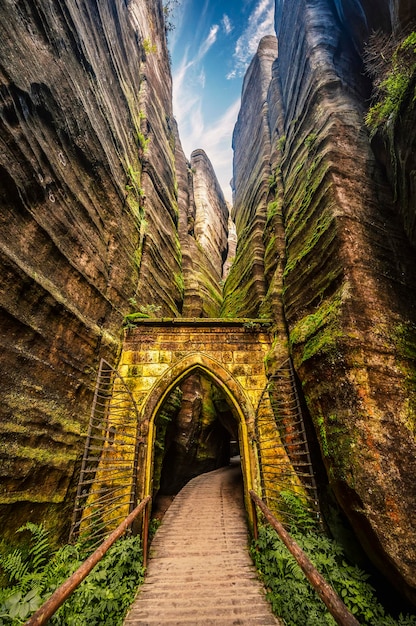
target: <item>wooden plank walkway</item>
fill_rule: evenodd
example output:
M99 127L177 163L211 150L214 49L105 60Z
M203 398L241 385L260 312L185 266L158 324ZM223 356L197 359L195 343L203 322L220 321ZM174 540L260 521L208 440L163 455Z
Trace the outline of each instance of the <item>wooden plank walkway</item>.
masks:
M248 552L248 535L242 495L241 471L238 464L201 475L189 482L175 498L165 515L152 543L146 578L124 622L125 626L142 625L176 625L227 626L232 625L255 626L275 626L281 623L273 616Z

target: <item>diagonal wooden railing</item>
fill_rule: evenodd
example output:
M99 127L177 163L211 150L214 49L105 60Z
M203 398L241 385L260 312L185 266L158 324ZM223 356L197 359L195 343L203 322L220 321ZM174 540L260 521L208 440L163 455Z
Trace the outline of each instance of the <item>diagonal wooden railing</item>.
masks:
M148 495L123 521L80 567L61 585L55 591L52 595L33 615L23 626L41 626L46 623L98 563L117 539L119 539L143 510L147 510L147 506L151 499ZM148 529L145 524L143 543L143 557L145 562L147 551L147 535Z
M360 626L357 620L347 608L342 600L334 590L327 582L315 567L297 543L291 537L280 522L275 518L270 510L254 491L250 490L250 495L252 500L262 512L268 523L272 526L288 549L323 602L339 626ZM255 536L257 535L257 525L256 525Z

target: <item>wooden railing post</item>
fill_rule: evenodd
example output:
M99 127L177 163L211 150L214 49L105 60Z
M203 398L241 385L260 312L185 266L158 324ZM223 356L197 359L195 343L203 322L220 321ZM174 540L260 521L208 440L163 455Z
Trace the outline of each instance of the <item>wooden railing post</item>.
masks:
M339 596L318 571L297 543L293 540L280 522L276 519L268 508L255 492L251 490L250 495L252 499L262 512L269 523L276 531L283 542L295 559L309 581L325 604L339 626L360 626L358 621L347 608Z
M113 544L127 529L139 514L147 505L152 498L148 495L128 516L78 569L68 578L34 614L23 626L40 626L46 623L47 621L58 609L101 559L108 550Z
M146 506L144 511L143 530L142 546L143 554L143 567L146 568L147 566L148 554L149 532L150 515L149 506Z
M253 536L255 541L257 541L258 537L258 518L256 505L252 498L251 502L253 514ZM251 491L250 494L251 496Z

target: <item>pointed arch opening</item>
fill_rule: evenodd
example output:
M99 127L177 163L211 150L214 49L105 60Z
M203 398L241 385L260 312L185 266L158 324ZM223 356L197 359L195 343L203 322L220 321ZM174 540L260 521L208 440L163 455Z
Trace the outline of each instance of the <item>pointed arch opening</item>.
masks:
M253 487L257 473L255 470L257 466L255 449L253 445L254 431L254 410L249 399L238 381L216 360L202 353L194 353L188 355L165 372L153 387L142 409L142 424L147 424L147 446L145 470L145 494L152 494L155 468L155 449L157 420L168 398L188 379L194 374L200 374L204 379L212 382L226 400L231 411L236 425L235 431L230 423L217 423L217 428L222 428L231 435L235 433L237 441L234 445L240 453L245 503L250 525L252 525L252 509L249 492Z

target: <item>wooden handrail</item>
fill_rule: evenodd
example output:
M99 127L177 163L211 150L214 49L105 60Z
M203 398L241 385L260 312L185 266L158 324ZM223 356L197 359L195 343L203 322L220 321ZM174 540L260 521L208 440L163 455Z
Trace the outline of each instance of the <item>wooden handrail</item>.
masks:
M147 496L128 516L78 569L59 587L55 591L52 595L33 615L23 626L40 626L46 623L50 618L97 564L117 539L123 534L138 515L147 505L151 499L151 496Z
M270 510L254 491L250 490L250 496L262 512L269 523L276 531L283 542L295 559L307 578L318 594L339 626L360 626L359 623L347 608L339 596L318 571L300 547L290 536L283 526L273 515Z

